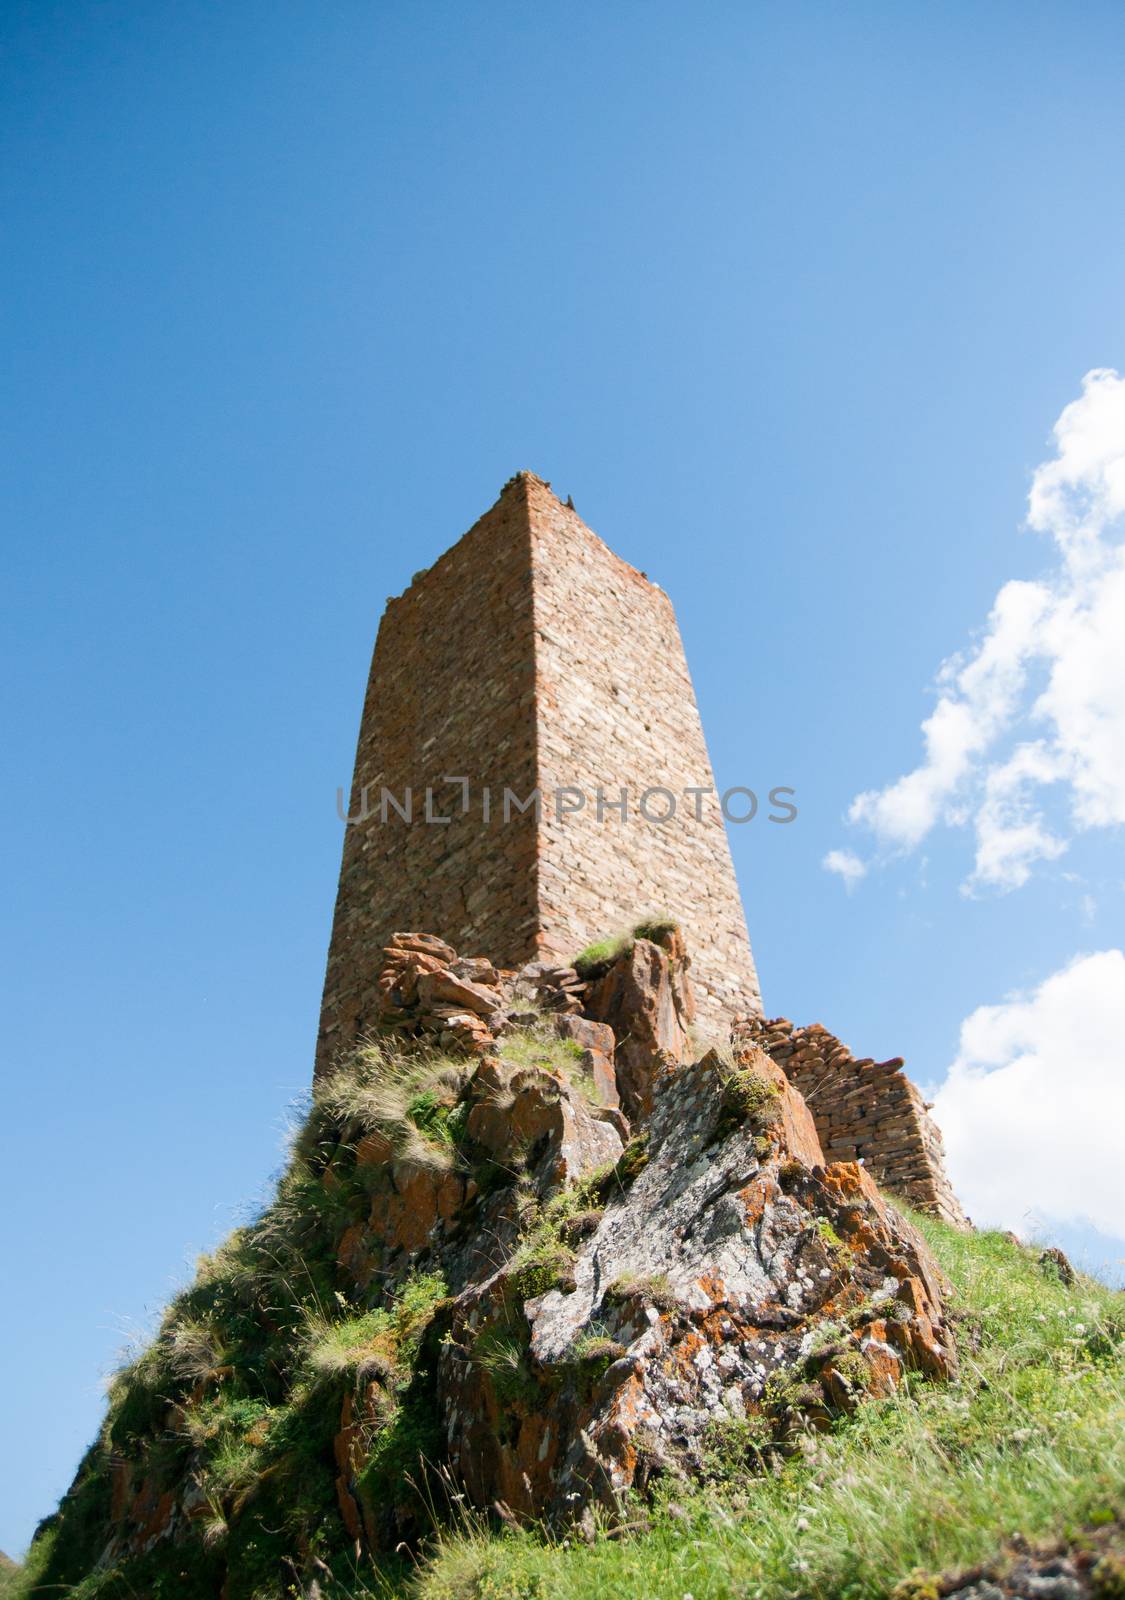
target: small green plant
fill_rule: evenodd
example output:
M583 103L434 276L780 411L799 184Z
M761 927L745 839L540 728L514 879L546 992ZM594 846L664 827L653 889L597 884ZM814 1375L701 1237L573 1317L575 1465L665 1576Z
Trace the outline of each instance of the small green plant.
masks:
M315 1170L338 1155L341 1144L353 1145L368 1134L381 1133L397 1156L422 1163L447 1164L461 1131L459 1098L467 1078L465 1064L438 1052L389 1038L366 1044L351 1061L316 1086L310 1112L295 1141L295 1152L310 1162Z
M392 1311L401 1360L413 1362L417 1355L422 1338L438 1311L449 1295L443 1275L436 1272L411 1274L394 1297Z
M823 1395L818 1385L810 1381L801 1368L786 1368L771 1374L765 1385L763 1400L767 1412L777 1419L785 1421L791 1414L805 1410L820 1408L823 1404Z
M587 946L573 958L572 965L580 978L588 978L611 964L631 948L632 940L628 934L623 933L598 940Z
M583 1395L588 1397L600 1379L613 1363L623 1358L627 1352L624 1345L609 1335L592 1330L578 1339L573 1348L573 1363L577 1373L579 1390Z
M1090 1574L1091 1593L1097 1600L1125 1600L1125 1553L1111 1551L1101 1556L1094 1566Z
M532 1403L540 1393L529 1367L526 1324L522 1329L513 1322L502 1322L478 1334L472 1348L472 1360L489 1376L496 1398L503 1404Z
M223 1331L213 1316L197 1318L186 1316L170 1329L167 1337L168 1365L173 1373L190 1385L209 1382L221 1373L228 1364L229 1351L224 1348Z
M649 1135L646 1131L632 1137L627 1143L612 1172L612 1179L619 1187L627 1187L632 1184L649 1163Z
M803 1346L810 1356L823 1351L829 1346L838 1342L846 1331L844 1323L833 1319L827 1319L816 1327L806 1339Z
M666 1274L660 1273L643 1274L626 1273L618 1276L608 1287L605 1293L605 1299L608 1304L624 1305L631 1301L654 1307L658 1310L667 1311L674 1310L679 1302Z
M588 979L631 951L636 940L642 939L661 944L678 929L678 923L669 917L639 921L629 930L607 936L587 946L573 958L572 964L579 976Z
M306 1308L300 1340L301 1356L298 1373L310 1382L325 1381L332 1382L353 1375L376 1376L390 1382L409 1372L420 1341L438 1305L446 1296L446 1286L440 1274L409 1276L388 1307L349 1315L331 1314L320 1307Z
M774 1082L751 1067L732 1063L724 1068L721 1083L719 1116L713 1137L716 1141L725 1138L741 1126L747 1126L754 1138L755 1153L765 1159L773 1148L767 1133L779 1120L781 1115L780 1090Z
M398 1357L398 1345L394 1319L388 1311L374 1310L335 1321L319 1309L306 1312L306 1329L304 1337L304 1368L311 1378L332 1380L361 1371L378 1373L386 1378L394 1374Z
M440 1097L438 1091L431 1087L423 1090L412 1097L407 1106L407 1115L421 1133L431 1140L440 1144L455 1147L463 1140L468 1111L466 1102L451 1103Z
M770 1442L770 1427L763 1417L752 1415L744 1418L728 1417L715 1419L704 1428L700 1441L700 1453L705 1474L710 1480L737 1482L749 1469L760 1467L763 1454Z
M900 1580L891 1591L890 1600L938 1600L942 1592L939 1578L921 1571L917 1571Z
M511 1262L504 1281L505 1294L520 1305L555 1288L564 1287L570 1280L574 1259L574 1251L565 1244L552 1226L543 1223L521 1244Z
M569 1080L582 1058L584 1051L577 1041L559 1035L551 1023L541 1022L527 1028L515 1029L503 1036L498 1052L505 1062L520 1067L540 1069Z
M871 1384L871 1369L858 1349L850 1348L832 1356L830 1363L830 1370L841 1379L852 1397L865 1393Z

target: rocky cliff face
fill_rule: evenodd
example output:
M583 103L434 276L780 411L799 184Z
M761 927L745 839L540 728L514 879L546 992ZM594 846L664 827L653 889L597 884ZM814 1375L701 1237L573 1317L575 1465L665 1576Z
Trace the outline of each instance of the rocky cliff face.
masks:
M744 1451L749 1469L914 1371L941 1380L955 1363L940 1275L918 1232L884 1200L861 1164L825 1162L813 1116L783 1070L752 1042L730 1051L693 1044L687 951L672 928L627 943L585 971L535 966L506 974L419 933L395 936L378 979L384 1038L320 1085L275 1204L210 1260L170 1309L154 1346L117 1382L107 1423L46 1537L55 1541L49 1580L72 1583L97 1565L107 1578L99 1596L140 1592L174 1569L181 1595L269 1596L297 1574L329 1591L339 1564L380 1557L419 1537L448 1494L509 1519L617 1519L657 1475L699 1473L717 1444Z

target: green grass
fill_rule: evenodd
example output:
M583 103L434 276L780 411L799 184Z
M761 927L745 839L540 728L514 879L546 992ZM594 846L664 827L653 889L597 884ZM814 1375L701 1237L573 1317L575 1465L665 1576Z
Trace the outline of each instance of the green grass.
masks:
M498 1053L506 1064L520 1068L537 1068L559 1078L578 1091L591 1106L603 1104L596 1087L593 1072L583 1066L585 1051L579 1041L558 1035L552 1021L544 1019L530 1027L512 1031L502 1038Z
M471 1070L466 1062L410 1042L387 1039L368 1044L347 1067L317 1086L308 1116L296 1139L296 1153L313 1162L331 1158L340 1141L354 1144L370 1133L383 1134L397 1156L439 1166L451 1165L454 1148L462 1132L457 1101Z
M582 1046L575 1040L558 1036L551 1022L543 1021L528 1028L515 1030L503 1036L499 1045L499 1056L509 1065L522 1068L539 1068L576 1084L581 1076L578 1071L584 1052Z
M526 1325L518 1328L514 1322L510 1324L501 1323L481 1333L473 1343L472 1359L490 1377L495 1395L501 1404L507 1405L522 1401L532 1403L542 1395L527 1366L528 1349Z
M406 1109L406 1115L423 1136L438 1145L456 1147L464 1137L466 1106L462 1103L450 1105L446 1099L441 1099L438 1089L427 1087L411 1097Z
M636 923L632 930L633 939L644 939L653 942L660 943L672 934L679 931L679 925L677 921L671 918L658 918Z
M573 958L572 965L579 976L584 978L589 976L596 970L609 964L631 947L632 941L629 934L624 933L603 938L588 945Z
M659 943L678 930L678 923L670 918L658 918L639 922L629 929L605 937L589 945L576 955L571 963L580 977L586 978L631 950L637 939L644 939Z
M672 1310L678 1302L665 1273L642 1274L626 1272L611 1282L607 1288L605 1296L607 1303L619 1305L635 1300L662 1310Z
M388 1375L393 1373L397 1364L397 1341L394 1334L394 1318L386 1310L377 1309L335 1321L322 1310L310 1310L306 1315L304 1366L311 1378L336 1379L367 1368Z
M961 1234L929 1219L917 1219L952 1278L961 1349L961 1377L949 1386L914 1381L893 1399L866 1403L827 1434L813 1435L777 1476L750 1471L753 1452L726 1438L710 1453L717 1475L701 1488L670 1481L657 1490L654 1505L635 1509L647 1531L622 1538L596 1537L593 1543L530 1531L497 1533L467 1518L458 1532L442 1534L412 1593L420 1600L631 1600L722 1600L816 1596L820 1600L881 1600L911 1572L934 1573L992 1558L1017 1529L1030 1538L1060 1536L1125 1510L1125 1300L1084 1278L1068 1290L1043 1274L1034 1255L996 1234Z

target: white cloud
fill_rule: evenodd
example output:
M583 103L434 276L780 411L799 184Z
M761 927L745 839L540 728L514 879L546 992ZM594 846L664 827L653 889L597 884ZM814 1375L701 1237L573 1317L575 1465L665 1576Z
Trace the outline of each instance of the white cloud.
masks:
M1054 537L1071 564L1084 564L1104 529L1125 511L1125 384L1114 370L1097 368L1085 376L1082 396L1066 407L1055 424L1056 457L1036 469L1029 496L1029 525Z
M1059 559L1040 581L1011 580L1000 589L982 635L973 648L947 661L938 672L936 708L922 725L925 755L919 766L885 787L857 795L848 812L849 821L868 827L886 852L905 852L917 847L935 826L973 824L977 857L966 887L1010 889L1025 883L1035 862L1057 858L1068 847L1064 831L1125 823L1125 450L1125 378L1101 368L1086 375L1081 397L1066 407L1054 428L1056 456L1036 469L1029 494L1028 526L1053 538ZM1039 809L1051 785L1066 799L1068 816L1049 827ZM1037 696L1030 687L1033 668L1047 684Z
M1107 556L1095 573L1052 609L1044 642L1053 664L1049 683L1033 709L1055 729L1055 744L1073 788L1074 814L1079 827L1105 826L1125 821L1125 551L1118 549L1113 560Z
M977 849L974 870L965 886L966 893L983 884L1005 889L1020 887L1027 881L1034 861L1055 859L1065 851L1066 842L1049 832L1040 813L1035 809L1030 793L1036 786L1051 783L1062 775L1059 762L1042 740L1018 746L1008 759L991 767L984 776L983 793L975 818Z
M850 850L832 850L823 857L822 865L825 869L841 876L849 893L866 874L867 864Z
M935 1100L935 1114L945 1138L950 1176L962 1203L978 1224L1027 1231L1036 1218L1091 1223L1106 1234L1125 1237L1125 1169L1121 1149L1121 1131L1125 1126L1125 952L1113 949L1082 957L1046 979L1033 994L975 1010L962 1025L959 1054Z

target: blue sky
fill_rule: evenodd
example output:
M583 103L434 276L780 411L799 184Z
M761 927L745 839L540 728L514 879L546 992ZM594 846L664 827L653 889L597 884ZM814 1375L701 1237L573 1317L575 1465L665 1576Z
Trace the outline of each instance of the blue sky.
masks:
M264 1190L279 1161L286 1107L308 1082L340 846L334 791L348 780L370 647L384 601L466 529L519 467L544 474L611 545L674 598L720 783L797 789L798 823L731 830L768 1013L824 1022L864 1054L904 1054L914 1077L943 1090L971 1203L984 1221L1031 1222L1110 1269L1125 1252L1120 1183L1110 1159L1125 929L1113 667L1119 391L1082 385L1092 369L1125 369L1125 15L1113 4L459 5L10 1L2 7L5 416L3 635L5 906L0 962L7 1082L1 1169L7 1314L0 1332L0 1546L18 1552L66 1484L101 1412L101 1380L191 1264ZM989 611L1013 579L1037 584L1053 644L1015 650L1001 707L938 668L990 647ZM945 696L961 719L992 718L951 786L931 783L923 832L874 800L925 761L922 726ZM973 877L986 805L1003 784L1052 845L1018 885ZM1078 502L1097 522L1101 565L1074 580L1063 545ZM1044 765L1012 795L1013 753L1037 745ZM1058 490L1039 532L1025 526L1035 483ZM1037 696L1064 679L1074 692L1053 722ZM822 864L834 850L858 861L850 884ZM1084 394L1090 403L1060 440L1050 430Z

